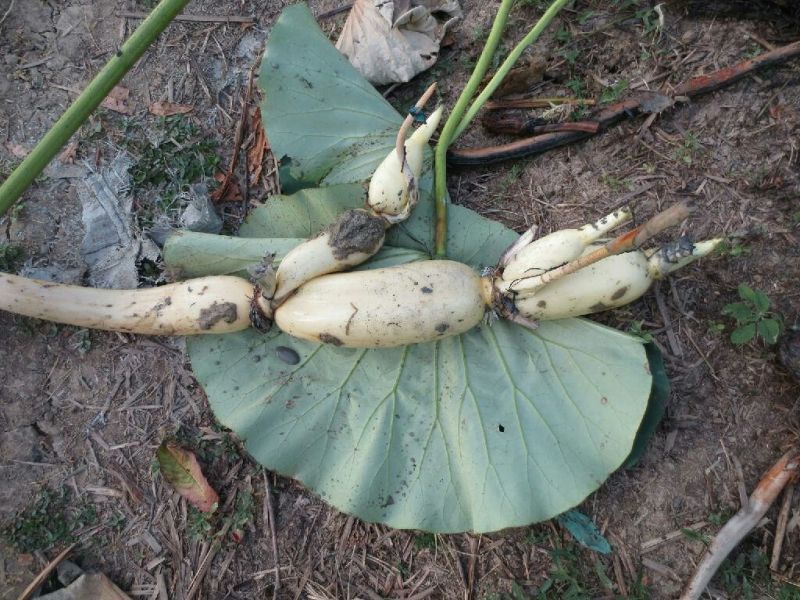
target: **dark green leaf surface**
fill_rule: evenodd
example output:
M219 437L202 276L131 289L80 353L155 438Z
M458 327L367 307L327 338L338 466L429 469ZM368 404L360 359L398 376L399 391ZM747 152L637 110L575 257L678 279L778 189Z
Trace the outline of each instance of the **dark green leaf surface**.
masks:
M663 357L657 346L653 343L647 343L645 347L650 369L652 376L652 387L646 411L641 423L631 452L624 462L624 468L632 468L640 461L650 441L665 413L670 391L670 383L666 373Z
M758 322L758 333L768 345L772 345L776 343L780 334L781 327L779 322L777 320L767 318Z
M754 337L756 333L756 323L746 323L748 324L736 328L731 334L730 338L732 343L739 345L745 344L751 341Z
M592 550L605 554L609 554L612 550L610 544L600 532L593 520L582 512L573 509L563 514L558 517L558 522L568 530L578 543Z
M263 58L258 82L263 92L262 112L264 126L273 151L282 164L281 175L283 189L289 191L322 183L328 184L358 182L368 179L376 163L383 159L394 144L402 118L391 106L350 64L346 58L335 49L317 25L307 6L300 4L286 8L274 26Z

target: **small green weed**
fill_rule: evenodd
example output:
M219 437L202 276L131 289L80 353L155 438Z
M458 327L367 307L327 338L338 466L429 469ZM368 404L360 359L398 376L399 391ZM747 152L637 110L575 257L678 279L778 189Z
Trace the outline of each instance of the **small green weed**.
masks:
M629 326L628 330L631 334L639 337L647 343L653 342L654 338L652 334L642 329L643 321L639 320L637 321L632 321Z
M99 518L94 505L74 497L65 490L53 490L44 487L29 506L13 517L9 524L0 529L0 534L8 542L22 552L30 552L47 549L57 544L67 544L75 541L74 532L83 527L95 524Z
M572 38L571 33L563 26L558 29L554 35L556 40L561 43L569 42Z
M628 88L629 83L627 79L622 79L608 88L607 86L602 92L600 98L600 103L612 103L618 101L622 95Z
M699 141L694 133L687 132L681 145L674 151L674 157L679 161L687 165L691 165L700 146Z
M595 11L591 10L586 10L578 14L577 19L579 24L584 25L595 15Z
M691 541L701 542L705 546L709 546L710 540L707 536L700 532L693 529L684 528L680 531L685 537Z
M736 240L730 239L732 240L725 240L717 247L717 253L721 255L736 258L749 254L751 250L748 246Z
M566 82L566 86L571 90L576 97L581 98L585 98L585 90L583 82L579 79L575 78Z
M0 246L0 271L7 272L15 272L24 258L24 252L23 248L17 245L5 243L1 243Z
M188 118L179 115L159 119L155 127L156 133L151 138L137 132L138 124L130 121L123 122L123 126L126 130L125 143L136 159L130 170L132 181L132 193L138 197L159 195L160 201L140 207L140 217L145 221L152 219L156 211L167 211L175 207L178 196L195 183L206 181L213 187L213 175L218 169L220 159L216 152L216 143L211 137L206 135Z
M718 335L722 334L725 330L725 324L712 320L708 322L707 330L709 334L714 335Z
M213 513L204 513L192 505L188 505L187 516L187 532L192 539L197 540L206 540L211 538L215 530L215 526Z
M569 65L573 66L575 65L580 54L580 50L573 48L569 49L561 50L561 56L566 60Z
M433 533L425 532L419 532L414 535L414 545L417 550L430 549L434 549L436 546L436 537Z
M769 557L757 548L753 548L750 552L744 551L734 557L727 560L721 565L718 577L720 582L729 593L736 593L742 598L749 600L757 597L761 597L760 592L764 587L768 590L772 588L772 583L769 570ZM754 595L754 591L759 592L758 596Z
M622 179L610 174L605 174L600 177L600 182L605 185L613 192L619 192L625 190L632 191L633 184L628 179Z
M635 12L635 18L641 21L645 34L648 34L658 30L660 26L660 21L659 16L656 10L652 8L643 8Z
M725 511L710 513L707 518L708 522L716 526L722 526L729 520L732 515L732 513Z
M736 327L730 336L730 341L736 345L746 344L758 336L762 338L767 345L772 345L776 343L782 329L782 320L780 315L769 310L771 303L769 298L765 293L758 290L754 290L745 284L739 284L738 293L742 301L726 305L722 310L722 314L732 317L736 322Z

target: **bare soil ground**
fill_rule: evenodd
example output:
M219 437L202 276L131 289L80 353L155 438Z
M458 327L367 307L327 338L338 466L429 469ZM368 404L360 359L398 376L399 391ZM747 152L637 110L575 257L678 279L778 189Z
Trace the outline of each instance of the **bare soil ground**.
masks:
M740 505L740 497L788 446L798 441L800 387L777 362L775 350L757 341L737 348L727 339L733 322L720 314L742 282L767 293L788 326L800 319L800 149L800 62L769 69L661 116L645 129L634 120L583 143L505 165L450 172L449 187L453 200L521 231L535 222L544 232L591 221L626 200L645 216L681 197L692 197L701 208L690 224L693 237L734 236L728 252L682 271L635 304L598 318L623 330L638 322L663 350L672 387L667 414L640 465L614 475L580 507L599 524L615 550L608 557L580 549L560 527L551 522L489 535L432 536L365 523L333 510L296 483L264 472L215 421L185 359L181 341L82 331L0 313L0 523L20 526L0 544L0 598L12 598L70 541L78 542L71 558L83 567L103 571L134 598L674 598L695 565L707 540ZM534 95L599 95L614 89L661 89L800 37L800 26L765 4L756 21L736 14L701 16L677 3L663 7L663 25L647 3L580 0L562 15L531 53L544 59L549 79ZM193 105L189 120L217 141L223 166L229 158L251 64L284 2L247 0L202 1L189 3L190 15L254 15L253 26L202 21L174 23L122 83L130 92L130 116L103 109L77 134L76 164L104 165L131 135L131 125L150 133L159 126L146 107L158 99ZM30 149L138 22L119 12L148 10L150 2L2 0L0 6L0 161L3 176ZM81 282L86 268L78 252L83 232L75 176L66 166L37 180L13 214L0 220L0 243L21 246L27 266L51 266ZM720 598L800 598L800 532L796 498L778 573L767 570L778 508L749 536L714 584ZM228 528L221 539L209 534L224 521L207 523L172 492L151 467L156 447L174 434L196 450L221 498ZM387 96L401 107L438 77L444 101L453 103L484 41L497 3L465 2L465 16L436 67ZM541 12L536 2L522 3L513 10L508 39L519 38ZM241 202L222 207L228 228L234 230L240 218ZM477 127L458 144L483 145L493 140ZM264 201L274 182L250 190L250 204ZM138 212L152 214L152 198L143 194L135 202ZM344 19L340 15L321 24L333 36ZM332 2L312 2L316 14L339 6ZM646 543L671 532L679 533L663 544Z

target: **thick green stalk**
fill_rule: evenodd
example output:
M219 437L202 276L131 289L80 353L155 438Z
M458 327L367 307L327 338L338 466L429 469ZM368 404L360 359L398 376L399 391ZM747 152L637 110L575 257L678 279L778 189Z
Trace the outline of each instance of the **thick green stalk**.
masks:
M537 40L541 34L559 12L570 0L554 0L533 28L514 48L504 61L496 73L482 91L461 120L450 142L454 141L466 128L498 87L527 47Z
M136 30L46 134L31 152L0 187L0 217L8 210L78 129L157 37L190 0L162 0L158 5Z
M471 76L458 99L442 130L435 152L435 206L436 214L435 237L435 255L439 257L445 256L446 248L446 218L447 214L446 195L446 155L449 145L455 138L456 129L471 99L474 95L491 63L492 58L499 43L514 0L502 0L485 45Z

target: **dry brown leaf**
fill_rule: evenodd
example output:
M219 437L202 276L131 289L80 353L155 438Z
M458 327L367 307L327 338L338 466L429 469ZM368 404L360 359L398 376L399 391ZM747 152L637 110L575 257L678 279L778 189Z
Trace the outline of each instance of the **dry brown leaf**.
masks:
M248 150L247 154L248 158L248 168L250 175L250 185L257 185L260 179L263 167L263 161L265 152L269 149L268 141L262 125L260 109L257 107L250 125L250 130L255 132L253 143Z
M47 595L41 596L41 600L130 600L130 597L121 590L107 577L101 573L93 573L91 574L83 574L67 587Z
M226 185L226 174L219 172L214 175L214 179L221 185L209 195L214 202L227 202L240 201L242 197L239 185L233 178L229 179Z
M101 106L110 110L124 114L133 114L134 111L127 103L130 93L129 89L122 86L115 86L102 102Z
M15 157L20 158L25 158L29 151L22 145L9 142L5 144L10 153Z
M70 142L65 148L59 155L59 161L64 164L74 164L78 146L78 142L76 141L74 142Z
M462 14L458 0L389 0L355 0L336 46L369 81L377 85L408 81L419 73L431 67L437 60L441 41L448 30Z
M186 114L190 112L195 108L192 105L182 104L164 101L157 101L150 104L149 111L153 115L166 117L178 114Z
M161 474L183 498L203 512L214 512L220 499L217 494L207 481L194 454L184 449L172 442L163 442L157 452L157 457Z

